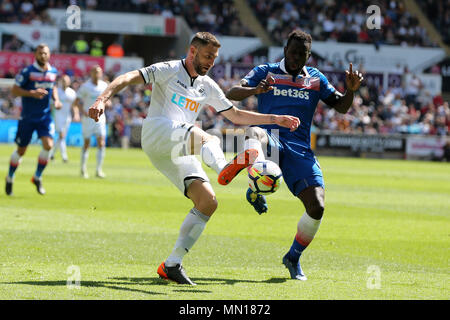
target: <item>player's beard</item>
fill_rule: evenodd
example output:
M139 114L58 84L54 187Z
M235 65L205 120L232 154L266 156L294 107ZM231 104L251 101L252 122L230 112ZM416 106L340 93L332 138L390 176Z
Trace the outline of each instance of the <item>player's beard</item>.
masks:
M204 69L207 68L200 64L198 57L199 56L195 56L195 58L193 60L193 66L196 73L202 76L203 76L210 70L208 69Z
M46 66L47 62L48 61L38 59L37 57L36 60L36 61L41 68L42 66L42 68Z
M298 75L303 67L305 65L301 63L291 63L290 61L286 61L285 67L287 72L292 75Z

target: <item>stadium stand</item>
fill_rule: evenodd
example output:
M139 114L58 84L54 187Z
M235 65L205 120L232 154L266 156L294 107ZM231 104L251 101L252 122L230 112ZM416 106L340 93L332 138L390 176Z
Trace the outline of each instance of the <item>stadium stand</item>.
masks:
M180 15L184 17L194 32L199 30L206 31L221 35L244 36L252 36L253 34L243 25L238 17L237 12L232 0L208 1L204 0L200 1L186 0L188 1L168 0L161 1L139 0L126 1L112 0L93 0L71 1L60 1L42 0L33 2L28 1L4 0L0 2L0 22L10 22L32 24L53 24L44 9L51 8L67 8L68 5L76 3L82 9L105 11L121 12L144 13L172 17L175 15Z
M327 40L392 44L420 46L434 46L428 39L424 30L413 16L406 12L400 1L380 1L387 14L383 17L383 33L374 33L364 27L365 21L358 12L364 12L369 1L355 1L350 4L343 1L317 1L305 0L289 1L271 0L267 1L247 0L249 5L255 9L255 13L277 43L281 44L281 40L296 26L300 26L311 33L314 40ZM314 130L324 130L366 134L393 133L448 135L450 128L450 111L448 102L440 96L431 96L420 83L420 79L416 79L416 91L411 93L412 86L383 88L364 84L356 95L353 107L346 115L340 115L320 102L314 118ZM87 0L76 2L83 8L94 10L140 12L170 16L183 15L194 32L198 30L210 31L214 33L241 36L250 34L238 20L233 1L229 0L212 2L187 0L183 2L174 0L166 1L147 1L143 0L123 1ZM139 125L146 114L146 109L151 99L151 87L132 87L126 89L113 99L113 107L106 112L109 129L109 146L119 146L130 139L132 125ZM71 1L28 1L4 0L0 3L0 22L10 22L52 24L45 11L46 7L61 8L67 6ZM13 97L9 89L2 87L0 91L0 118L18 119L20 111L20 99ZM199 118L203 129L221 129L235 127L223 117L206 108ZM439 30L446 28L448 33L449 15L448 0L439 9L439 19L433 19ZM216 80L225 92L241 79L234 74L233 78L224 77ZM255 97L250 97L237 105L241 108L256 110L257 102ZM73 85L75 89L85 80L86 77L73 77ZM322 67L328 62L312 59L309 65ZM422 4L430 4L433 9L441 1L423 0ZM11 41L7 50L20 50L20 46ZM345 89L343 83L333 83L342 93ZM5 74L4 78L13 78L15 74L11 71ZM106 74L110 80L116 74ZM175 59L179 58L171 52L170 56ZM427 14L434 13L431 8ZM248 71L253 66L249 64Z
M423 10L429 19L440 33L442 37L445 44L450 45L450 0L417 0L417 2Z
M341 0L324 1L302 0L291 1L273 0L247 0L260 20L275 42L281 45L289 32L295 27L299 27L311 34L315 41L332 41L352 43L367 43L401 45L429 47L436 46L427 36L424 28L420 26L417 19L407 11L401 1L373 1L363 0L350 2ZM381 31L376 29L371 30L367 29L365 12L367 7L375 4L379 5L383 13L381 20L383 27Z

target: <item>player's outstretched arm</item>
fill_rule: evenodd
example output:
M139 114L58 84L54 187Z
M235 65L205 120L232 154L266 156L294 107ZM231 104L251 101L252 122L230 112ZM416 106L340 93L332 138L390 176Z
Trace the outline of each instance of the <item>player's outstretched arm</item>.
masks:
M120 91L126 87L130 85L144 84L144 80L138 69L130 72L123 74L114 79L96 100L93 105L89 109L89 117L93 119L97 122L104 111L105 105L110 98Z
M268 92L268 91L273 90L273 85L274 81L273 77L269 76L268 78L261 80L259 84L255 87L248 86L247 81L243 79L239 85L234 86L227 91L226 96L229 100L241 101L252 95L255 95Z
M48 91L42 88L40 88L33 90L27 90L20 87L14 84L11 91L13 95L23 97L31 97L37 99L41 99L48 95Z
M274 124L278 125L282 127L289 128L291 132L296 130L300 124L300 120L296 117L288 115L263 114L239 109L233 106L232 108L221 113L228 119L235 124L240 125L255 125Z
M332 107L341 113L346 113L351 107L353 103L354 95L354 91L358 90L361 84L364 79L361 73L357 71L352 71L352 63L349 64L349 70L346 70L346 77L345 81L347 89L344 95L343 95L337 91L333 94L332 94L326 99L324 101L326 104Z

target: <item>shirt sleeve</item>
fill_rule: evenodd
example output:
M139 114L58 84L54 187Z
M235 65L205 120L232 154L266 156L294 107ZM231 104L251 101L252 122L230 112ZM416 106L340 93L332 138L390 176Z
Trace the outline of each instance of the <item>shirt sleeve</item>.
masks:
M319 70L320 84L320 99L323 100L329 97L332 93L336 92L336 90L334 87L328 80L325 76L326 75L322 74Z
M248 86L252 87L256 87L259 83L259 82L267 77L268 71L268 65L260 65L255 67L242 79L241 83L245 82Z
M15 80L15 84L20 87L23 88L24 88L27 83L29 79L29 76L28 67L23 69L22 70L19 74L16 75Z
M146 84L153 83L151 84L165 82L171 75L176 68L175 64L171 62L159 62L161 63L156 63L146 67L139 69L139 70Z
M210 105L219 113L230 109L234 106L233 105L230 100L227 99L224 93L217 83L216 83L212 80L210 81L211 85L211 88L208 101L206 102Z

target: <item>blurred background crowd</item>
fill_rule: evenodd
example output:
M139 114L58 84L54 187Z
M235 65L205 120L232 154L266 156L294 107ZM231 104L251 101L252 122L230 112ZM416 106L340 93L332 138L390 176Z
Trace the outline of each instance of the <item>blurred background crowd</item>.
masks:
M407 11L401 1L385 0L377 2L384 12L381 30L368 30L365 23L365 9L372 1L310 0L246 0L276 44L283 45L288 33L297 26L310 33L314 41L326 41L358 43L372 43L376 45L391 45L430 47L437 46L430 39L415 17ZM325 130L354 133L377 134L394 134L399 133L441 135L448 135L450 127L450 104L440 95L433 96L425 89L420 78L413 75L406 84L385 89L365 82L356 94L353 106L344 116L320 102L313 120L313 131ZM193 31L209 31L217 35L254 36L242 23L233 0L211 1L177 0L133 0L129 1L107 0L64 1L60 0L0 0L0 22L40 25L50 25L54 23L46 12L47 8L65 8L74 2L83 9L123 12L148 13L170 17L182 14ZM132 126L141 124L151 100L151 86L138 86L128 88L113 98L111 107L106 114L109 127L108 142L109 146L119 146L123 138L132 135ZM98 38L85 39L82 34L70 47L64 47L54 53L78 53L100 56L104 55L123 56L128 54L121 46L120 40L105 44ZM419 0L421 4L448 44L450 21L450 0ZM12 96L9 89L1 88L0 93L0 118L18 119L21 107L21 100ZM235 127L211 108L205 108L198 120L203 129L221 129ZM338 65L312 57L308 65L317 67L326 74L328 68L345 70L348 66ZM13 36L3 43L2 51L31 51ZM230 77L215 79L224 91L237 84L243 75L235 74ZM257 110L257 98L251 97L235 105L248 110ZM72 75L72 86L75 90L88 78ZM234 62L248 63L248 72L253 67L254 59L250 56ZM105 70L105 80L110 81L118 75ZM344 82L332 83L341 92L345 91ZM180 59L172 52L168 53L166 59ZM13 78L15 73L6 71L2 77ZM409 70L400 68L397 72L405 77ZM429 71L439 73L439 65ZM363 74L365 67L359 66Z

